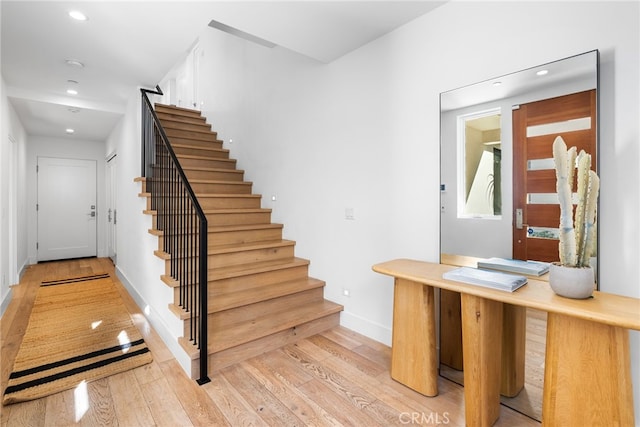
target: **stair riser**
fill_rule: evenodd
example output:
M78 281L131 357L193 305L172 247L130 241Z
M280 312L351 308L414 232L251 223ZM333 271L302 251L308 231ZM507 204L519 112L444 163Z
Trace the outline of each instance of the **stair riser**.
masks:
M247 243L280 240L282 237L282 228L268 228L266 229L244 230L210 233L209 236L209 244L218 245L223 245Z
M213 141L207 140L202 140L183 138L177 137L173 136L175 137L171 137L171 144L184 144L188 145L201 147L206 148L210 148L223 149L223 141L217 140Z
M199 202L204 210L212 209L257 209L261 207L261 201L260 197L199 197ZM197 189L196 192L200 192Z
M266 211L267 212L249 212L227 213L210 213L206 214L208 222L208 226L213 227L220 226L241 225L270 224L270 212ZM152 229L159 230L157 220L157 214L152 214Z
M214 132L198 132L185 130L173 129L165 129L166 134L170 140L174 137L204 141L217 142L217 134Z
M209 314L208 319L208 324L211 331L220 331L239 323L250 321L257 318L273 315L286 310L290 307L296 307L315 302L319 302L323 300L323 288L315 288L310 290L248 305L225 311ZM237 344L248 341L249 336L239 336ZM187 319L184 323L186 330L186 336L188 336L189 321ZM247 333L259 333L259 331L247 331Z
M161 120L161 123L165 131L169 129L182 130L188 131L201 132L205 133L207 132L211 132L211 125L206 123L201 123L195 124L193 123L179 122L168 120Z
M246 276L217 280L209 280L208 285L208 293L210 299L215 299L218 295L234 291L243 291L261 288L268 286L276 286L280 283L298 280L302 280L308 277L308 265L299 266L275 270L252 274ZM180 286L174 286L174 303L179 305L180 297ZM169 270L164 273L170 275Z
M271 215L270 212L251 212L247 213L213 213L207 214L208 224L210 226L240 225L261 224L266 224L271 222L270 219Z
M185 147L173 145L173 149L177 156L179 157L183 155L196 156L200 156L204 158L218 158L227 159L229 158L229 154L228 150L214 150L202 148L192 147Z
M178 160L183 168L193 167L197 167L213 169L235 169L235 162L230 162L224 159L204 159L182 158Z
M282 228L277 228L275 229L246 230L223 232L208 232L208 239L209 247L234 244L251 243L278 240L282 238ZM164 243L164 236L160 235L158 238L158 249L162 251Z
M230 169L224 170L201 170L185 169L185 174L189 180L204 180L223 181L242 182L244 179L244 172Z
M242 276L209 281L209 292L213 294L218 294L233 291L252 289L275 284L282 282L290 281L304 278L308 276L308 264L281 269L269 271Z
M282 260L291 260L294 256L294 245L284 246L246 250L238 252L222 253L210 253L208 257L208 268L211 269L248 264L256 262L264 262ZM165 274L171 275L171 259L165 259ZM192 242L185 242L184 245L191 248L194 253L197 252ZM180 251L183 246L183 242L178 242L175 250ZM159 246L158 251L164 251L163 247Z
M191 185L195 193L214 194L243 194L247 195L251 194L253 184L245 182L214 183L203 183L193 182Z
M210 269L221 267L247 264L257 262L293 259L294 255L294 245L289 245L287 246L282 246L249 250L238 252L215 254L210 254L208 258L208 264Z
M204 197L202 196L198 197L200 205L204 210L217 209L259 209L261 206L261 201L260 197L234 197L235 193L230 195L227 197ZM152 201L151 197L146 197L146 210L152 210ZM169 199L165 199L165 203L169 203ZM172 201L176 203L175 197Z
M227 367L239 362L246 360L264 353L296 342L300 340L317 334L337 326L340 324L340 313L334 313L306 323L259 339L252 342L235 347L216 353L210 354L208 359L209 375L212 375ZM192 361L192 378L196 379L199 378L199 363L197 359Z
M158 111L156 111L156 116L162 121L167 120L180 121L184 123L188 123L200 125L206 124L206 120L203 116L196 117L186 116Z

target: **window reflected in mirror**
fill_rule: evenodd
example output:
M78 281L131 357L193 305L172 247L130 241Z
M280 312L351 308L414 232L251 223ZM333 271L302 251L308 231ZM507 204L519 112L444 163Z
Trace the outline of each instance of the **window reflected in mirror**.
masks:
M463 184L458 186L460 193L458 199L458 217L462 218L467 217L480 218L500 217L502 212L501 175L501 158L502 154L501 139L500 108L487 111L458 116L459 143L462 148L457 151L463 155L459 157L459 162Z

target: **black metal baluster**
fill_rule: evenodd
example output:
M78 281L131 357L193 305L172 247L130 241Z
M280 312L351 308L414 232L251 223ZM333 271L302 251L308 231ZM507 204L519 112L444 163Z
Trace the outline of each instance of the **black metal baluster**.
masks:
M189 328L189 338L200 351L200 378L196 381L200 384L208 383L207 328L207 234L208 230L207 219L172 149L149 100L147 93L162 95L160 88L156 85L156 91L141 89L142 97L142 140L141 167L147 192L151 194L151 209L156 212L156 228L163 232L163 250L171 256L170 268L172 277L179 282L179 295L180 304L185 311L190 313Z

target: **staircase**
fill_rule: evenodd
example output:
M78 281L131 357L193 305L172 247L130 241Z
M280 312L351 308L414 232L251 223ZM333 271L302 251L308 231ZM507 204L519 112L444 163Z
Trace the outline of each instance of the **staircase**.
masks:
M343 307L322 298L325 282L308 276L309 261L296 257L294 252L295 242L282 239L282 224L271 223L271 210L261 208L261 195L252 194L252 183L244 181L244 171L236 169L236 161L229 158L229 153L198 111L164 105L155 104L155 112L207 218L208 224L208 374L240 361L320 332L339 324L339 314ZM143 189L141 196L147 197L147 214L154 215L153 228L149 232L157 236L159 245L155 255L166 261L165 273L161 278L166 285L174 289L174 300L169 305L170 310L184 322L184 336L179 338L179 343L191 358L191 374L194 379L200 376L199 351L188 338L190 313L185 312L179 303L179 283L171 276L171 254L163 251L163 232L156 230L156 212L151 210L150 195L142 177Z

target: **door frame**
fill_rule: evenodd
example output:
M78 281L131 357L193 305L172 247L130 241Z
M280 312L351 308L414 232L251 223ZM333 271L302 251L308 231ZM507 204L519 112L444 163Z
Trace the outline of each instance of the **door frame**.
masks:
M106 180L105 178L106 196L106 216L107 220L106 225L106 256L112 259L114 265L117 264L117 199L117 153L113 151L106 159L105 164Z

